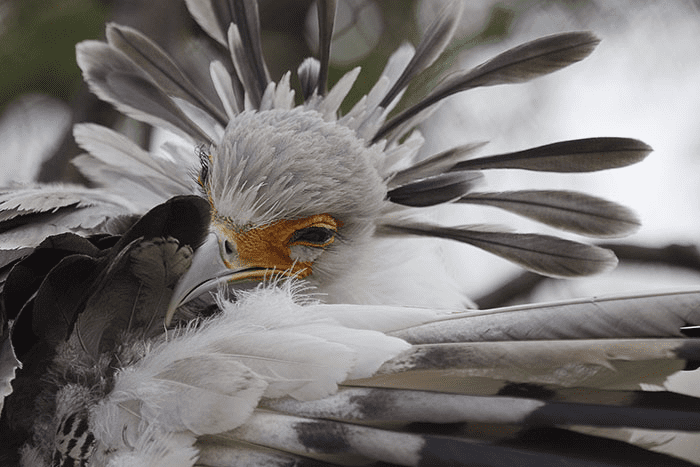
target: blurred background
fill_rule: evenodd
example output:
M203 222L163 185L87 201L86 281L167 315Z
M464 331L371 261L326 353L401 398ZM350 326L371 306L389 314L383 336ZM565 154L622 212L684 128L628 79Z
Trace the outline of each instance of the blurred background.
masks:
M591 57L561 71L525 84L477 89L449 98L422 129L427 141L423 157L465 142L488 141L482 155L517 150L562 140L599 136L620 136L640 139L654 147L654 152L638 166L587 175L544 175L510 171L497 175L487 174L488 189L549 188L581 190L625 204L638 211L643 226L635 235L611 243L621 259L621 266L611 274L571 281L545 280L472 248L445 242L442 254L466 290L484 308L508 303L643 292L700 284L700 236L700 2L689 0L652 1L634 0L465 0L465 11L456 38L439 63L421 75L407 93L403 105L416 100L435 85L438 75L451 69L474 66L508 48L543 35L570 30L591 30L603 40ZM88 92L75 61L75 43L86 39L103 39L106 20L136 27L172 54L191 76L207 73L209 60L222 53L189 18L183 0L0 0L0 147L7 162L0 169L1 186L34 181L86 183L68 162L80 152L70 133L73 122L90 121L117 128L146 147L151 144L151 130L120 115ZM363 71L345 105L346 110L375 82L390 55L404 40L416 44L444 2L437 0L340 0L332 56L331 84L357 64ZM312 0L260 0L264 50L273 80L289 69L295 71L301 60L315 52L315 12ZM502 223L524 231L548 232L545 228L494 210L446 207L440 215L447 224ZM697 438L683 435L660 447L696 459L700 456ZM699 374L685 373L670 383L673 389L698 394Z

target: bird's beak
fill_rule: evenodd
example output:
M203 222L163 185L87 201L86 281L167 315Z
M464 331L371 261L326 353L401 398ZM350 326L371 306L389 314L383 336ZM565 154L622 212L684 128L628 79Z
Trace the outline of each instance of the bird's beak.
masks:
M216 290L222 284L236 281L259 280L265 273L264 268L244 266L236 263L235 255L227 254L225 263L221 243L216 233L210 233L203 244L197 249L192 259L192 263L189 269L180 279L174 289L165 317L165 326L169 325L177 308L208 291Z

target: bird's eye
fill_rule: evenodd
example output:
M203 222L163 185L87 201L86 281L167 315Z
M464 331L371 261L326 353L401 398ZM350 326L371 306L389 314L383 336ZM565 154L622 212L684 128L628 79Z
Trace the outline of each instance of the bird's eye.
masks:
M296 231L289 240L289 245L302 245L318 247L322 247L332 243L335 237L336 233L335 231L324 227L313 226L305 228Z
M232 242L229 240L225 240L224 245L225 252L228 256L229 255L233 254L235 250L233 246L232 247Z

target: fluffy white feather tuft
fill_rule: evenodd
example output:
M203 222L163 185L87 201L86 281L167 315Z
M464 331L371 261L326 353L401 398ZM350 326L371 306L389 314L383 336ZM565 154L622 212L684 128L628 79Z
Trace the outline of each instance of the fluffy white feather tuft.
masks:
M372 376L382 364L410 347L405 341L368 328L379 324L368 318L364 329L357 318L344 319L344 315L356 312L356 307L337 307L317 303L306 295L294 297L299 287L292 281L259 287L252 293L240 293L235 302L218 297L222 313L206 321L194 324L144 351L144 357L136 363L123 369L116 375L114 387L105 399L91 409L89 417L99 453L115 453L105 461L111 462L116 455L121 456L119 466L135 465L152 452L172 452L172 456L186 456L186 452L171 451L168 439L163 440L162 433L178 433L193 442L196 435L220 433L237 428L248 419L261 398L290 396L300 400L320 398L335 393L342 381ZM411 320L422 322L428 318L422 315Z

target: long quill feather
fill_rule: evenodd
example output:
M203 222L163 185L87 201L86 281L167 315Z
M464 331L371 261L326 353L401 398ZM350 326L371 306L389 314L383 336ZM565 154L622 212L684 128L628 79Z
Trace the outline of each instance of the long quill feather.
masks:
M503 232L484 231L466 227L462 228L445 227L421 223L403 223L401 224L384 224L377 231L381 234L407 234L449 239L467 243L506 259L532 271L552 277L568 277L593 274L612 269L618 263L615 255L609 250L546 235Z
M456 74L448 78L420 102L400 113L380 128L373 140L375 142L400 125L428 107L453 94L478 87L505 84L521 83L537 77L551 73L581 60L588 56L600 41L590 32L573 32L548 36L524 44L507 51L465 73Z

